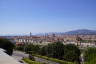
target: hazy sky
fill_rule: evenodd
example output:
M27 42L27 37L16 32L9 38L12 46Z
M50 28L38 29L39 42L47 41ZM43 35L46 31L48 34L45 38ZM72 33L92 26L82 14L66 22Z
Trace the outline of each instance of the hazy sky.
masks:
M77 29L90 29L95 30L96 28L96 0L0 0L0 35L9 34L18 34L22 33L22 34L31 32L33 33L56 32L64 32Z

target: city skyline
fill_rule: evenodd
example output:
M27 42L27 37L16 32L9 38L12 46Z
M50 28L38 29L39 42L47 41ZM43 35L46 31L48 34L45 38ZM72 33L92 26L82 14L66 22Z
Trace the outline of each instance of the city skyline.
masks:
M27 33L31 32L35 34L37 33L60 32L65 32L78 29L85 29L96 30L96 3L95 5L96 1L94 0L77 0L79 1L75 0L13 0L15 1L11 0L0 0L0 30L1 28L0 33L0 35L13 34L29 34Z

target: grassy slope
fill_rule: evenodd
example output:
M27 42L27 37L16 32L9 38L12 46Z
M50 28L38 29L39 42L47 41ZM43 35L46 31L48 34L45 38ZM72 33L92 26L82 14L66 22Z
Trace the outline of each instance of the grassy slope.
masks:
M46 63L42 63L34 61L33 61L27 58L22 59L27 63L30 64L44 64Z

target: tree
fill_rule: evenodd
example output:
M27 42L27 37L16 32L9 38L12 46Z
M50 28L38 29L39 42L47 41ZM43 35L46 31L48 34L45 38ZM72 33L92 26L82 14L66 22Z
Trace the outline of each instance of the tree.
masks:
M39 49L39 45L37 45L29 44L25 46L25 52L28 53L39 53L40 47Z
M67 44L66 46L65 44L64 51L64 60L71 61L75 61L79 62L80 52L79 48L73 44Z
M13 49L14 48L14 44L11 42L9 40L0 38L0 48L4 48L2 49L6 50L6 52L7 54L12 55Z
M40 54L44 56L47 55L47 46L44 46L40 48Z
M47 56L55 58L62 59L62 58L64 54L64 46L62 42L53 42L55 43L48 44L47 49L48 53L47 51Z
M92 64L96 63L96 48L90 47L85 50L84 59L86 63L87 64L87 63Z
M35 61L34 55L33 57L32 54L29 54L29 59L33 61Z
M25 45L20 45L22 46L16 46L16 48L15 49L20 51L24 51L24 49Z

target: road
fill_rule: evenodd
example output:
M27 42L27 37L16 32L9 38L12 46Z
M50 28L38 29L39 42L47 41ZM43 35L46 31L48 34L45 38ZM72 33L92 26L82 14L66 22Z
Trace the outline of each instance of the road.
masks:
M23 53L25 52L18 51L14 51L12 57L19 61L21 61L23 57L28 57L30 55ZM35 59L35 61L40 62L42 62L48 64L60 64L58 63L44 59L36 57L34 57ZM22 63L25 64L27 63Z
M35 58L35 62L36 61L48 64L60 64L52 61L51 61L44 59L36 57L33 58Z
M21 59L24 57L28 57L30 55L23 53L25 52L18 51L14 51L12 57L14 58L23 64L27 64Z

